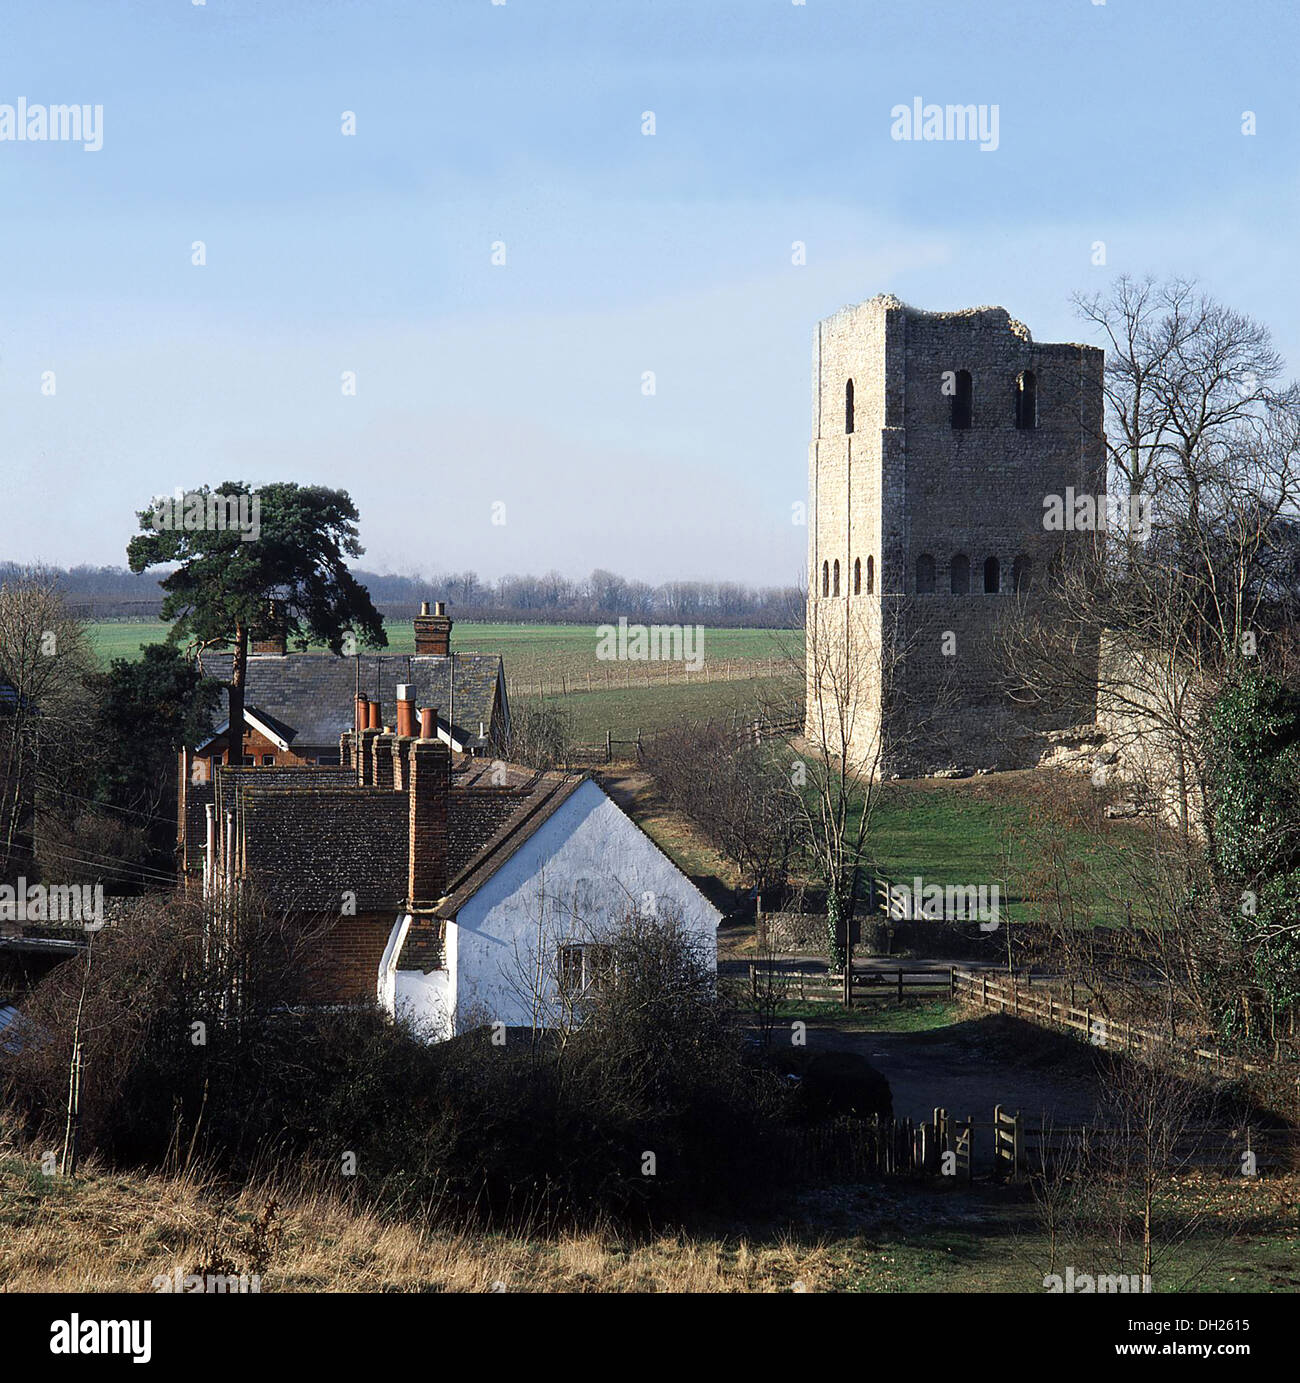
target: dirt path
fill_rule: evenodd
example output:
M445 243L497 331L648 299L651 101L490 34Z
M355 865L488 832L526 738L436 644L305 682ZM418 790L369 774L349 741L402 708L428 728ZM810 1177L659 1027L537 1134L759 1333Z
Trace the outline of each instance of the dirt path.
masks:
M928 1119L936 1106L946 1108L954 1115L990 1121L995 1104L1035 1120L1042 1115L1055 1124L1081 1124L1095 1121L1099 1088L1089 1049L1082 1043L994 1015L970 1019L936 1031L917 1033L857 1033L809 1026L809 1048L851 1050L864 1056L890 1081L895 1116Z

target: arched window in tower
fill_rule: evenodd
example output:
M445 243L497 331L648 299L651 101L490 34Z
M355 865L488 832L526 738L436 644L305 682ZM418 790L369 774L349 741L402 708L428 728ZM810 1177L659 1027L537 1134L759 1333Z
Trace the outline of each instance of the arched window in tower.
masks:
M955 375L955 389L951 399L951 424L954 429L971 429L973 418L973 386L970 371L958 370Z
M862 567L861 558L856 558L854 564L853 587L853 593L857 595L861 594L862 588Z
M998 593L1000 586L1000 570L998 558L991 555L984 563L984 592L989 595Z
M1031 585L1031 572L1032 566L1031 559L1023 554L1018 554L1013 560L1013 591L1018 594L1029 590Z
M875 578L874 557L869 555L867 561L867 582L866 589L868 594L874 594Z
M970 559L965 554L959 553L952 558L950 570L950 590L952 595L968 595L970 591Z
M851 435L854 431L854 385L851 378L846 382L845 397L845 432Z
M1033 371L1021 371L1016 380L1015 401L1016 427L1026 431L1037 427L1036 377Z
M833 563L832 572L832 595L836 597L840 596L840 564L837 558Z
M830 590L830 586L829 563L824 561L822 572L822 594L824 597L829 596Z
M916 594L933 594L935 590L936 569L934 557L926 553L917 557L916 568Z

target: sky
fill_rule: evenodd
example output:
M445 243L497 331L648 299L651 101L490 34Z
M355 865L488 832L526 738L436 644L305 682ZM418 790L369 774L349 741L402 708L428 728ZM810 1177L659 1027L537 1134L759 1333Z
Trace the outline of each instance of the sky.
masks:
M807 530L792 520L806 489L813 331L819 318L883 291L936 311L1000 303L1042 340L1093 340L1071 308L1071 294L1103 291L1118 273L1195 276L1211 294L1267 322L1294 371L1300 374L1300 281L1295 273L1300 106L1294 95L1300 7L1287 0L716 0L8 0L0 33L0 137L6 104L102 106L101 145L0 138L0 559L123 565L136 514L156 496L228 479L342 486L359 506L365 568L409 574L618 571L629 578L801 582ZM914 101L997 106L998 144L895 140L892 109Z

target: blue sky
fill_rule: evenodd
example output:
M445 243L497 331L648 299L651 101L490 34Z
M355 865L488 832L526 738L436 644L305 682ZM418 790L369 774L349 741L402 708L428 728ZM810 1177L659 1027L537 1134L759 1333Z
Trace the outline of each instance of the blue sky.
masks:
M414 573L615 569L640 579L719 578L786 585L802 578L806 532L790 522L806 483L812 331L818 318L883 290L936 310L1000 302L1044 340L1087 338L1068 301L1122 272L1196 275L1213 294L1265 320L1300 373L1296 244L1300 111L1294 92L1300 8L1280 0L806 0L393 0L86 0L11 0L0 35L0 102L102 104L104 148L0 141L2 292L0 299L0 557L61 563L121 563L137 510L156 494L230 478L344 485L360 506L368 567ZM891 140L890 108L914 99L999 106L999 148ZM357 372L357 396L342 396L342 371ZM356 136L340 134L342 112L356 112ZM1241 134L1244 110L1256 112L1257 134ZM807 264L791 264L792 242L806 243ZM193 241L206 243L207 264L191 264Z

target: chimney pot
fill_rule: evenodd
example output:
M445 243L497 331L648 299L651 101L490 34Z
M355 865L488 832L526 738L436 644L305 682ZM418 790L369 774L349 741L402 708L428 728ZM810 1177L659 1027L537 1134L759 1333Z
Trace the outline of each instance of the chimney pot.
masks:
M397 684L397 735L407 737L412 737L416 734L415 708L411 684Z
M429 602L426 600L421 602L421 614L426 616L430 614Z
M436 723L437 712L436 708L422 707L420 711L420 739L425 740L432 740L437 738Z

